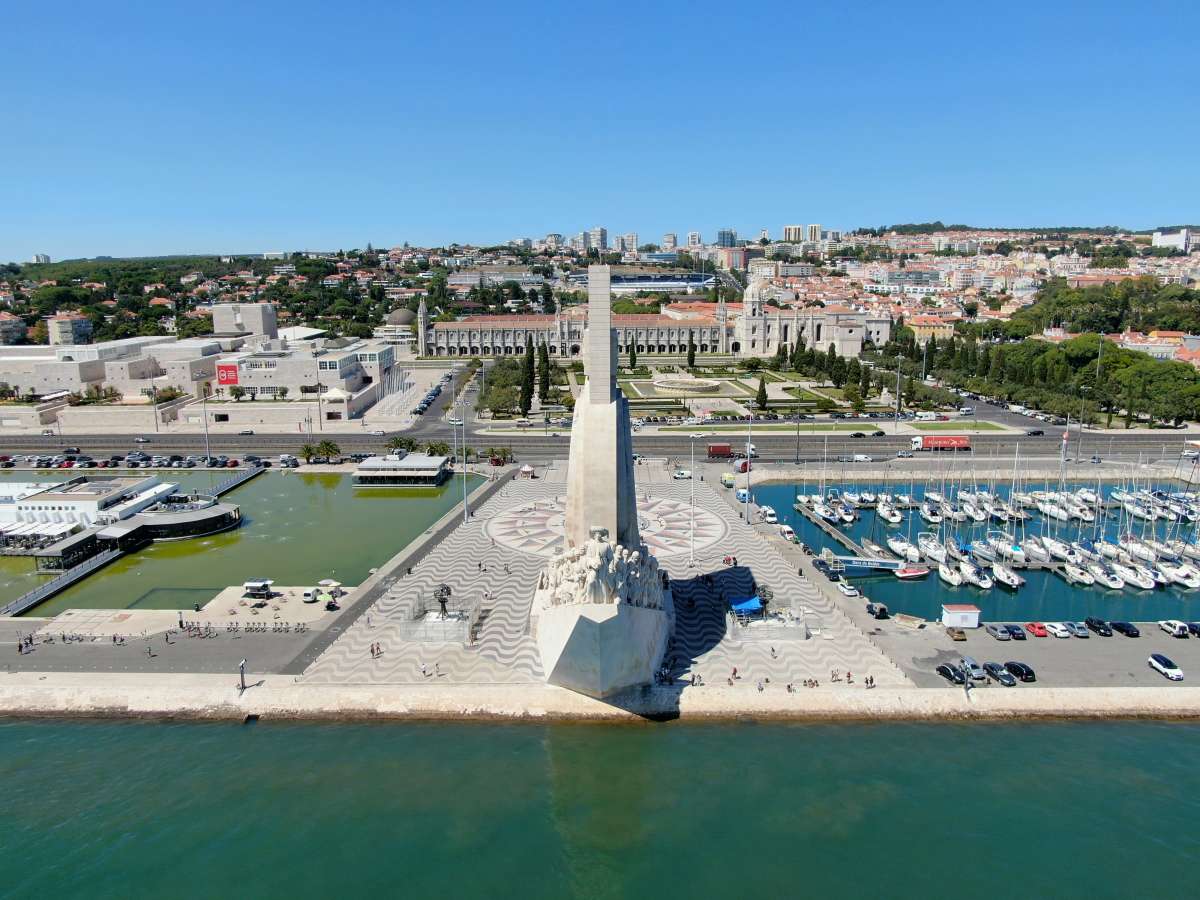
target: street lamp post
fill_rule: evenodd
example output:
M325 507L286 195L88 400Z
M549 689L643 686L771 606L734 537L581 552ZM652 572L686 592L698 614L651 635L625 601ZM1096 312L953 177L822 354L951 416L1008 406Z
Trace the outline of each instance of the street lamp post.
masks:
M460 412L459 417L462 424L462 440L461 444L463 457L462 482L463 514L463 520L464 524L469 520L469 512L467 496L466 450L466 406L465 402L460 402Z
M1077 449L1077 454L1081 460L1083 456L1084 426L1085 396L1089 389L1086 385L1080 385L1079 389L1080 399L1079 438Z
M689 471L690 501L690 523L689 546L689 567L695 567L694 545L695 529L695 511L694 500L695 468L694 437L690 439L691 467Z
M239 664L239 691L243 693L246 689L245 674L245 668L247 664L247 659L242 659Z
M202 416L204 429L205 449L205 465L207 466L211 458L207 411L206 403L208 394L208 384L204 383L202 387Z

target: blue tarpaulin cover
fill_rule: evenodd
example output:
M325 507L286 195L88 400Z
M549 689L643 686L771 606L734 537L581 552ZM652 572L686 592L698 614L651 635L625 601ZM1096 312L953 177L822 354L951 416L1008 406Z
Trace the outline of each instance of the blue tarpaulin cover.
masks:
M740 613L748 613L761 611L762 607L761 597L755 596L750 598L742 600L734 600L731 604L733 611Z

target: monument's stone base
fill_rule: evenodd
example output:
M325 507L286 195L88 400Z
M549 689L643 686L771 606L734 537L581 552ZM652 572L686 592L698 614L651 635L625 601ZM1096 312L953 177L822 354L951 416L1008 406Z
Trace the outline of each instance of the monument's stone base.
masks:
M557 555L541 574L531 611L532 628L547 682L595 697L607 697L630 687L651 683L663 656L672 627L673 609L670 591L664 587L656 560L642 549L630 550L595 536L583 546Z
M536 638L547 682L601 699L631 687L651 683L663 656L670 630L668 614L663 610L639 608L626 604L609 603L562 606L545 611L538 619Z

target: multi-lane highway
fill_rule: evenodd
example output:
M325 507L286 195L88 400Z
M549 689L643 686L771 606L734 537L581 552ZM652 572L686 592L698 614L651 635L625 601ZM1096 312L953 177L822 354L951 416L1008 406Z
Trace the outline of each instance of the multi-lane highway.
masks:
M912 435L854 438L845 432L797 435L785 431L753 430L752 437L756 450L764 461L812 461L860 452L881 460L909 447ZM152 453L204 453L205 442L203 434L162 433L145 435L149 442L135 445L132 435L102 434L69 434L62 437L31 435L0 437L0 447L5 453L56 452L63 446L74 446L94 455L123 453L136 447ZM366 433L339 432L304 434L210 434L209 443L214 453L276 455L282 452L296 453L302 444L330 438L346 453L380 451L388 439ZM1077 433L1072 434L1068 455L1130 461L1178 457L1189 434L1177 432L1132 433L1085 432L1080 454ZM467 444L476 448L509 447L520 460L543 460L567 457L569 432L531 428L528 433L488 435L468 421ZM686 457L694 446L697 459L706 455L708 443L726 442L738 447L746 442L746 432L705 433L700 427L694 432L639 432L634 435L634 450L645 455ZM1058 458L1061 446L1061 429L1047 429L1048 434L1036 437L990 432L973 435L974 458L1010 458L1016 445L1021 447L1022 458ZM431 413L415 429L394 433L411 436L421 442L440 440L452 443L452 428L444 418ZM916 454L920 457L942 458L943 454ZM863 423L864 430L871 430L877 423Z

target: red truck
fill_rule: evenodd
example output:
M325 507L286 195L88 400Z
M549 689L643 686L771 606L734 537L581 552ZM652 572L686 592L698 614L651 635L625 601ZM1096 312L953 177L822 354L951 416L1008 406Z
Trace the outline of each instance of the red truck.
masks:
M709 459L727 459L732 458L733 454L732 444L727 443L717 443L715 444L709 444L707 448Z
M917 451L971 451L970 437L965 436L935 435L912 437L912 450Z

